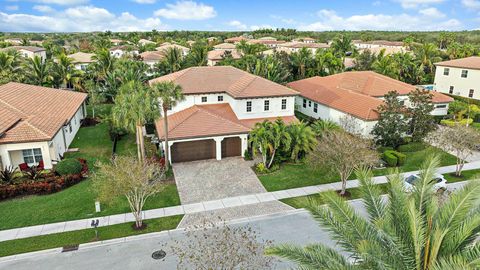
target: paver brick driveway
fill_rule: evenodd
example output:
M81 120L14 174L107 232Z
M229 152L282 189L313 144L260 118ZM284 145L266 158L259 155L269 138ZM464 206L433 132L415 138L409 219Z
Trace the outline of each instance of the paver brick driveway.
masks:
M240 157L235 157L231 158L226 158L219 161L215 160L206 160L172 164L176 182L180 198L182 204L194 203L204 201L220 199L228 197L252 194L266 192L266 190L250 167L249 163L245 161Z

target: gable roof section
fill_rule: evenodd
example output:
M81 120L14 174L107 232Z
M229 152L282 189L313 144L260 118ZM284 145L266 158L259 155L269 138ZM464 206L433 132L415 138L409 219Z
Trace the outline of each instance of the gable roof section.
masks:
M36 141L43 141L52 139L58 131L67 121L71 119L88 96L84 93L75 92L11 82L0 86L0 135L0 144L7 143L27 142Z
M298 95L297 92L289 88L260 77L230 66L213 66L209 67L193 67L150 80L150 84L163 81L172 81L182 87L184 94L194 94L217 93L225 92L235 98L255 98L281 96L291 96Z
M458 59L446 61L435 63L436 66L457 67L455 68L477 69L480 69L480 57L478 56L471 56L473 57L469 57Z
M210 60L220 60L224 59L223 57L226 52L226 51L230 51L233 59L240 59L242 56L241 52L236 49L224 49L220 50L221 49L217 50L208 51L207 55L207 59Z
M92 63L96 61L91 58L96 54L90 53L79 52L72 54L68 55L68 57L73 59L73 63Z
M145 51L140 54L140 56L143 60L144 61L159 61L163 59L164 58L164 54L162 52L156 51Z

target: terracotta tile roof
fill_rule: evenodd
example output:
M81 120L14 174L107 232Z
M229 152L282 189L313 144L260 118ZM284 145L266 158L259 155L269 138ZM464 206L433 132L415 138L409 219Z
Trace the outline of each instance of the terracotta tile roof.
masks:
M169 139L175 140L182 139L207 137L236 134L247 134L257 122L262 122L267 119L273 121L278 118L261 118L242 120L238 119L228 103L221 104L201 105L195 105L184 110L172 114L168 116L168 121ZM164 127L163 118L159 118L155 123L158 136L162 141L164 138ZM299 121L293 116L281 117L286 123L290 123L294 121Z
M96 54L90 53L77 52L77 53L72 54L68 55L68 57L73 59L73 63L91 63L96 61L91 58Z
M11 46L3 49L4 50L24 50L32 52L37 52L46 51L46 49L41 47L31 46Z
M286 85L300 92L302 96L317 102L366 120L373 120L378 119L378 114L376 110L382 102L379 98L382 97L390 91L395 90L401 95L407 95L411 91L416 89L416 87L390 78L371 71L357 71L353 72L346 72L325 77L316 77L292 82ZM447 103L453 101L453 99L443 94L436 92L432 92L433 96L432 102L437 103Z
M236 49L236 45L235 45L231 43L220 43L222 44L218 44L212 47L217 50L230 49Z
M121 50L126 50L124 51L132 50L136 50L138 49L134 47L129 45L118 45L120 46L115 46L109 49L110 51Z
M165 44L165 43L155 49L158 51L164 52L168 50L168 49L175 48L179 49L183 51L190 51L190 49L186 47L176 44L169 44L171 43Z
M272 44L282 44L286 43L285 41L271 40L267 40L258 39L254 40L250 40L246 43L253 44L263 44L267 45Z
M393 41L381 40L367 41L357 40L353 40L352 43L355 44L369 44L383 46L404 46L404 43L401 41Z
M52 139L61 127L75 114L87 97L85 93L76 92L43 87L11 82L0 86L0 133L4 133L0 138L0 144L7 143L11 143L37 141L43 141Z
M242 55L238 50L234 49L225 49L223 50L218 50L208 51L207 55L207 59L210 60L222 60L224 55L227 52L225 51L230 51L233 59L239 59L243 56Z
M245 37L241 36L237 37L234 37L225 39L224 42L234 43L239 42L244 40L248 41L249 39Z
M163 59L164 57L165 56L161 53L163 52L155 51L148 51L141 53L140 56L143 60L144 61L159 61Z
M150 40L145 39L141 39L137 42L144 45L147 44L155 44L157 43Z
M289 43L284 43L278 46L289 48L329 48L331 46L325 43L313 43L295 42L287 42Z
M369 51L373 54L375 54L377 55L383 51L384 51L384 55L389 55L397 53L404 53L407 51L406 48L392 47L375 47L371 48L368 48L360 49L361 52L368 50Z
M440 66L453 67L471 69L480 69L480 57L478 56L472 56L470 57L464 58L446 61L435 63L436 66Z
M249 98L262 97L285 96L293 96L299 93L289 88L260 77L230 66L212 66L210 67L192 67L170 74L150 80L149 83L151 84L162 81L172 81L182 86L184 94L220 93L224 92L235 98Z

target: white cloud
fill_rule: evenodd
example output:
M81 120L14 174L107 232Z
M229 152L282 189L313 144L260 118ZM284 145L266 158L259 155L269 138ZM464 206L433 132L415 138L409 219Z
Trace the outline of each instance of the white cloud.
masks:
M15 11L19 9L19 6L17 5L7 5L6 7L5 5L5 10L11 11Z
M36 5L32 7L34 8L32 9L39 11L39 12L48 13L54 12L55 10L49 6L45 5Z
M247 29L247 25L237 20L233 20L229 22L226 24L240 30L244 30Z
M432 8L428 8L420 10L419 13L426 16L434 18L444 18L446 15L438 10L437 8L431 7Z
M158 10L154 13L156 16L163 17L170 19L187 20L202 20L211 18L215 17L217 13L213 7L206 5L202 3L198 3L193 1L179 1L174 4L166 4L167 7Z
M320 17L318 21L310 24L301 25L298 30L313 31L346 30L399 30L403 31L412 30L458 30L462 25L457 19L451 19L447 21L439 21L434 18L423 16L415 16L407 14L397 14L393 15L379 14L354 15L349 17L340 17L335 11L329 10L321 10L316 14Z
M480 1L476 0L462 0L462 2L463 6L469 9L480 9Z
M250 29L253 31L261 29L273 29L275 28L270 25L265 24L263 25L252 25L251 24Z
M162 24L159 18L152 17L148 18L139 18L125 11L119 15L114 14L105 9L92 6L79 6L77 7L72 7L62 11L52 13L47 15L11 14L0 12L0 29L7 29L13 32L23 32L27 31L44 32L75 32L104 31L108 30L115 31L148 31L154 29L164 30L166 26Z
M155 0L132 0L135 2L141 4L153 4L157 1Z
M35 0L33 1L40 3L49 4L66 5L64 6L71 5L77 5L84 4L89 2L89 0Z
M400 3L403 8L416 8L420 6L425 6L433 4L438 4L443 2L445 0L395 0Z
M281 17L283 16L274 15L270 15L270 18L278 20L286 24L293 25L297 23L297 21L293 19L287 18Z

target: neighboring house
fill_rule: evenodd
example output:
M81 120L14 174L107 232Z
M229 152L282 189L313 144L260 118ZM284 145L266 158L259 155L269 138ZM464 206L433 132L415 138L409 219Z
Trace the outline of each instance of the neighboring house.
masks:
M353 40L352 43L357 49L378 48L393 48L406 49L403 42L393 41L380 40L370 41Z
M280 41L268 39L253 39L246 42L249 44L261 44L266 46L270 48L275 48L286 42L284 41Z
M285 52L283 53L290 54L291 54L291 50L287 48L283 47L279 47L271 49L261 52L261 54L266 55L273 55L276 53L274 52L280 53Z
M224 42L229 43L233 43L235 44L245 40L246 41L251 40L243 36L238 36L240 37L234 37L225 39Z
M171 81L181 86L186 99L180 102L168 111L168 126L169 146L172 162L179 162L206 159L220 159L231 156L243 156L248 144L248 135L255 123L282 118L287 124L296 120L294 113L294 103L297 92L279 84L230 66L216 66L212 67L195 67L189 68L151 80L150 84L163 81ZM162 143L162 148L165 149L163 119L159 119L156 123L157 134Z
M208 37L207 40L208 43L216 42L218 39L217 37Z
M241 59L242 55L243 54L239 51L235 49L226 49L222 50L218 50L208 51L207 56L207 65L210 66L214 66L220 61L224 59L224 55L228 52L227 51L231 53L232 58L235 60Z
M291 53L300 51L302 48L306 48L310 50L314 53L319 49L325 49L330 48L330 45L329 45L325 43L314 43L294 42L288 42L286 43L280 44L279 43L278 48L286 49L287 50Z
M168 42L165 42L160 46L155 49L160 52L165 53L170 49L171 49L175 48L180 50L181 51L183 56L185 56L190 52L190 48L185 47L177 44L172 44Z
M274 37L266 36L268 37L263 37L256 39L258 40L271 41L275 41L278 39Z
M222 44L218 44L214 46L213 47L214 50L232 50L236 49L236 45L235 45L231 43L220 43Z
M436 69L434 84L434 89L439 92L465 97L477 99L480 99L480 57L475 56L465 58L435 63Z
M95 62L96 61L91 58L96 54L90 53L88 53L78 52L67 56L72 59L73 59L73 63L76 69L81 70L86 70L88 65Z
M127 45L119 45L121 46L116 46L109 49L111 55L117 58L119 58L125 55L131 56L138 55L139 53L138 49L132 47Z
M382 51L384 55L390 55L398 53L402 53L409 52L406 47L373 47L371 48L359 49L357 50L361 53L365 51L365 50L369 50L372 54L379 55Z
M291 40L294 42L310 43L316 43L316 40L312 38L308 37L304 37L306 38L300 38Z
M86 104L87 94L83 93L10 82L0 86L0 167L11 166L17 167L19 164L38 165L40 161L44 162L44 167L48 169L52 168L52 164L61 159L71 143L80 127L80 123L86 114Z
M196 42L192 40L188 40L186 43L188 44L188 46L192 47Z
M141 39L138 41L138 45L139 44L143 46L150 44L155 44L157 43L146 39Z
M344 120L356 123L357 131L365 136L370 136L371 131L379 119L378 106L382 104L385 95L390 91L395 90L399 93L399 97L407 107L410 106L407 94L416 89L416 87L371 71L351 71L324 77L314 77L289 83L286 85L293 89L300 92L300 96L296 99L296 109L300 112L316 119L328 119L340 124ZM437 92L432 92L435 108L432 112L432 115L446 115L448 110L448 104L454 100L447 96Z
M110 39L110 43L111 41L112 45L117 46L121 44L123 42L125 42L123 40L119 39Z
M41 47L29 46L10 46L12 47L7 47L2 50L15 50L19 52L23 57L28 58L32 58L32 60L35 56L39 56L44 62L46 59L46 49Z
M20 38L7 38L9 39L4 39L4 42L14 45L21 45L22 43L22 39Z
M164 59L164 56L162 52L156 51L148 51L141 53L140 56L141 57L143 62L150 66L151 68L155 67L153 66L158 63Z

